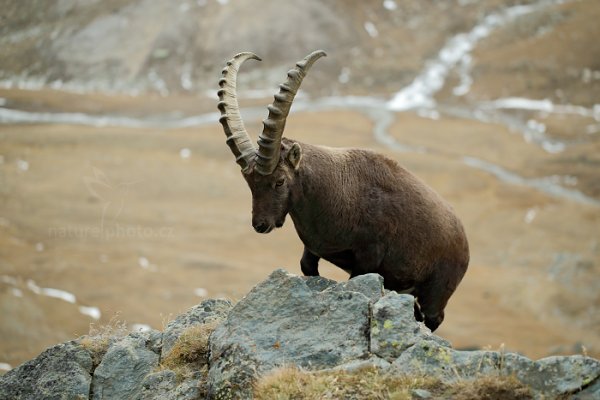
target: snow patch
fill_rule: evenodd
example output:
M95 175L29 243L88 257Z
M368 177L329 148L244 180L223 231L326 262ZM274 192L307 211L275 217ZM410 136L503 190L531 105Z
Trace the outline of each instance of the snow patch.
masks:
M466 156L463 159L463 163L468 166L485 171L495 176L502 181L510 184L530 187L555 197L568 199L586 205L600 206L600 201L594 198L587 196L579 191L566 188L557 183L557 176L541 178L524 178L499 166L474 157Z
M58 299L73 304L77 304L76 296L73 294L63 290L51 288L43 288L39 286L31 279L26 280L26 287L35 294ZM7 284L11 285L11 293L16 297L23 297L23 291L18 287L18 280L13 277L5 275L0 276L0 281ZM100 319L101 315L99 308L90 306L83 306L78 306L78 311L82 314L89 316L96 320Z
M143 268L144 269L148 269L150 266L149 260L145 257L140 257L139 256L138 261L139 266Z
M181 74L180 79L180 83L182 88L190 92L193 88L193 83L191 75L191 65L187 63L184 67L184 69Z
M532 12L536 7L528 5L517 5L509 8L500 13L488 15L482 22L474 27L470 32L458 34L448 40L446 44L440 51L437 58L427 62L423 71L407 86L401 90L389 101L388 106L391 110L402 111L422 107L433 108L435 104L434 96L444 85L449 72L472 51L477 42L488 36L493 30L522 15ZM454 94L463 95L469 91L471 79L468 75L470 61L464 61L463 71L461 75L461 83Z
M384 0L383 5L385 9L392 11L397 9L397 5L395 1L393 0Z
M458 69L459 77L460 81L458 85L452 89L454 96L462 96L468 93L473 83L473 80L470 74L472 63L472 56L469 54L465 54L462 58L459 64Z
M440 114L437 110L433 109L429 109L424 108L417 110L417 115L418 115L423 118L426 118L434 120L439 120L440 116Z
M348 83L350 79L350 69L347 67L343 67L338 77L338 81L343 84Z
M33 280L29 279L26 284L28 289L32 291L33 293L44 296L59 299L69 303L76 304L76 298L74 294L59 289L49 288L42 288L37 285Z
M529 119L526 124L528 128L534 131L541 133L545 133L546 131L546 125L542 123L532 119Z
M584 117L593 118L597 121L600 121L600 105L595 105L591 108L569 104L554 104L550 99L537 100L518 97L510 97L506 98L502 98L489 102L483 103L482 108L509 109L514 109L549 113L578 115Z
M29 169L29 164L27 161L20 159L18 160L17 161L17 168L22 171L28 171Z
M49 87L53 89L58 89L62 91L79 94L84 94L92 92L102 92L106 94L125 94L134 97L139 95L143 90L141 84L130 88L131 84L114 85L114 82L109 82L96 80L92 80L85 82L64 82L60 80L50 81L44 78L36 77L30 77L23 74L19 76L15 76L8 79L4 79L0 80L0 88L9 89L17 88L21 90L36 91Z
M78 309L81 314L89 316L95 320L99 320L101 316L101 312L98 307L83 306L79 306Z
M103 127L112 126L134 128L154 128L161 127L166 129L175 128L183 128L209 125L217 123L221 113L214 112L187 117L183 118L179 117L168 116L148 118L139 118L104 115L96 115L80 113L62 113L34 112L10 109L0 107L0 124L12 124L19 123L23 124L34 123L68 124L98 127ZM241 110L250 118L256 116L261 116L264 112L263 107Z
M161 96L165 97L169 95L168 87L166 83L155 70L151 70L147 75L148 80L149 79L151 87L157 91Z
M185 160L189 159L191 156L191 150L188 148L182 148L179 153L180 157Z
M98 115L99 116L80 113L61 113L31 112L12 109L0 108L0 123L8 124L13 123L48 123L69 124L84 125L97 127L114 126L132 127L136 128L149 127L148 123L142 120L133 118L104 116Z
M138 263L141 268L151 271L157 271L157 266L154 264L150 263L148 259L145 257L139 257L138 259Z
M532 208L528 209L525 215L524 220L525 223L530 224L535 218L537 214L537 208L533 207L535 208Z
M368 21L364 23L364 28L369 35L370 36L373 38L377 37L379 34L379 33L376 27L372 22Z

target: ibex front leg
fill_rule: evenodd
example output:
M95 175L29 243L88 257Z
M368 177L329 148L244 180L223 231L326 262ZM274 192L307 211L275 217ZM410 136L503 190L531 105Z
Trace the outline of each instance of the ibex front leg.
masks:
M302 271L305 276L319 276L318 264L320 257L314 254L309 250L305 246L304 250L303 255L300 262Z

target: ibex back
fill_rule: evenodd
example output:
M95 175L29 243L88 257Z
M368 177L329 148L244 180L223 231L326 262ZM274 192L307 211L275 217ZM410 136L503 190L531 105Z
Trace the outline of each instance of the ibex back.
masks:
M317 59L325 55L324 51L315 51L296 64L268 107L269 113L255 148L242 122L236 96L236 78L239 67L248 59L261 60L253 53L240 53L227 63L220 81L219 99L220 121L227 137L226 141L242 169L242 173L252 192L252 225L257 232L266 233L283 225L287 214L291 216L297 232L305 247L300 263L304 275L318 275L318 262L322 258L347 271L351 278L365 273L379 273L384 279L384 286L391 290L411 293L418 299L414 315L433 331L444 320L444 308L466 271L469 260L468 242L462 225L448 204L433 190L393 160L375 152L359 149L338 149L306 144L282 137L287 116L296 93L307 71Z

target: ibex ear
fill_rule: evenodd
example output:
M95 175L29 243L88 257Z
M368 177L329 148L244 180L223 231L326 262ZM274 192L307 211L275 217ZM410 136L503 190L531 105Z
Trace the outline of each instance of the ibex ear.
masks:
M287 155L287 159L291 164L294 168L296 170L298 169L302 156L302 151L301 146L297 143L293 143Z

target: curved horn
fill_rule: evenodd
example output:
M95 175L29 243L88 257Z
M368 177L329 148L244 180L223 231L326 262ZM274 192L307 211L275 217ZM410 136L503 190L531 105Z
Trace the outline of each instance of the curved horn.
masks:
M223 76L219 82L220 88L218 92L219 99L218 108L221 112L221 116L219 121L222 125L227 137L226 142L230 148L242 170L246 171L256 154L256 150L244 126L239 110L236 93L236 86L237 74L240 66L249 59L261 60L257 55L248 52L238 54L228 61L226 66L222 71Z
M279 161L281 141L282 136L285 126L286 120L294 98L304 77L315 61L327 54L323 51L319 50L310 54L296 64L296 67L288 72L286 82L280 85L280 90L274 97L274 102L268 106L269 113L267 119L263 121L264 127L263 131L258 140L259 149L256 155L256 161L255 170L262 175L270 175L276 167Z

